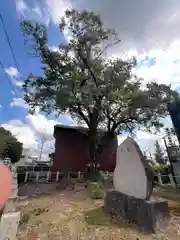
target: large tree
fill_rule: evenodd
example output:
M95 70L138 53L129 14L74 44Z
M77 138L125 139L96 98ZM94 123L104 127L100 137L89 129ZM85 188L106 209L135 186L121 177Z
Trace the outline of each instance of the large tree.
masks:
M114 59L105 57L105 52L115 44L120 43L118 35L114 30L105 28L99 16L91 12L84 11L80 12L73 10L67 10L64 17L61 20L59 27L61 33L67 29L71 37L71 41L62 43L58 46L57 51L52 51L48 43L48 35L46 27L37 23L29 21L22 22L21 27L27 42L30 43L33 55L40 57L42 64L43 76L36 76L31 73L25 81L24 87L25 93L25 101L30 105L32 112L37 106L43 111L50 113L56 112L58 114L67 113L78 120L85 123L89 130L88 134L89 138L89 152L88 157L91 162L96 162L99 148L103 149L109 138L124 131L130 131L140 127L148 129L159 129L162 125L160 120L168 114L167 109L167 104L179 97L178 93L171 90L170 86L160 85L154 82L142 87L142 80L133 75L132 71L136 66L136 60L133 58L125 60L118 58ZM100 139L99 137L98 128L103 128L105 133Z
M10 158L12 163L19 161L22 153L23 144L18 141L11 133L12 132L8 131L2 127L0 127L0 157L4 159L5 158L7 157Z

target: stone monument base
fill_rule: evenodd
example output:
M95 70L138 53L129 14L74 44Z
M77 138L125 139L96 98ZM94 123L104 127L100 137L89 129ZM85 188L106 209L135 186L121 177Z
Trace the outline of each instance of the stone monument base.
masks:
M124 194L114 190L110 191L107 191L104 204L104 209L106 212L111 214L117 217L123 218L131 223L133 223L137 225L140 231L147 232L155 233L156 230L161 229L166 227L169 221L170 215L170 214L167 201L149 200L149 201L141 199L138 199Z

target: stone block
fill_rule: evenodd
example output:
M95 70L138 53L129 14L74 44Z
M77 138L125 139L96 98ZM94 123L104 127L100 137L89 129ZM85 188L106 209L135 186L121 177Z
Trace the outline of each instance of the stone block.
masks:
M75 189L77 191L84 191L85 187L85 184L81 183L76 183L75 186L74 190Z
M138 199L134 197L129 196L114 190L113 191L109 191L106 193L104 205L104 210L108 213L120 218L123 218L131 223L133 223L137 225L140 231L147 232L151 232L155 234L156 230L165 228L168 224L170 216L170 214L167 201L157 200L148 200Z
M15 189L12 189L10 196L10 198L17 198L18 194L18 188L13 188Z
M15 240L17 239L17 235L18 227L20 219L20 212L15 212L11 213L7 213L3 214L1 219L0 226L0 240Z
M16 210L16 208L17 204L16 206L18 199L19 198L9 198L6 204L5 203L4 212L5 213L15 212Z

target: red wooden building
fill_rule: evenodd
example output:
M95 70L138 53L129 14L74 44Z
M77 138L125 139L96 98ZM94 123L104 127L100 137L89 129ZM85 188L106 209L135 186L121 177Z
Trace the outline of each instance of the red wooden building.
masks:
M88 144L87 134L88 128L61 125L57 125L54 127L55 147L55 152L54 161L52 167L52 172L61 171L66 171L71 168L73 172L80 171L84 172L85 167L88 162L87 155L87 142ZM113 172L116 162L117 136L109 142L103 151L99 156L100 170Z

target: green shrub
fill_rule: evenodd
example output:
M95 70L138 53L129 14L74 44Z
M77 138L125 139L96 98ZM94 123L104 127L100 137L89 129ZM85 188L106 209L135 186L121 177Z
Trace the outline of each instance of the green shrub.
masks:
M113 185L113 173L106 172L100 171L99 174L99 181L102 182L105 188L111 188Z
M90 182L88 188L91 198L96 199L102 199L104 196L104 187L103 183L99 181L100 182Z

